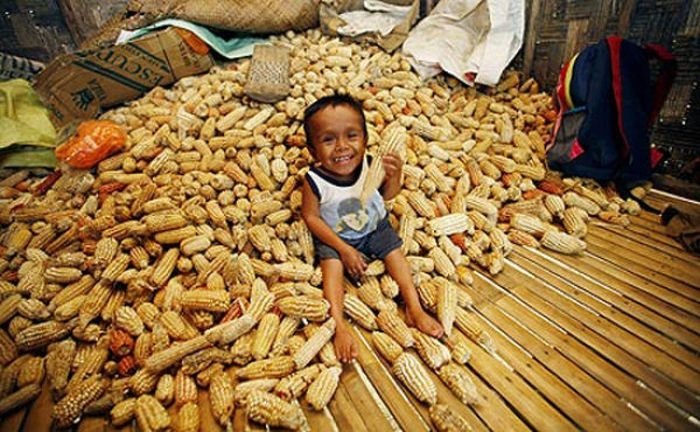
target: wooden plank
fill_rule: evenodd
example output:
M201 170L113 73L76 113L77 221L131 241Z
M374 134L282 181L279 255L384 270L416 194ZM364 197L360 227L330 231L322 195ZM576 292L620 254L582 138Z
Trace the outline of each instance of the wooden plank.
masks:
M661 234L665 234L665 227L661 225L656 221L651 221L646 219L639 216L630 216L629 217L632 224L639 226L647 230Z
M572 273L566 273L550 267L545 268L541 265L542 261L536 262L537 256L528 259L518 254L510 254L508 259L531 273L535 274L538 278L554 287L576 301L592 309L597 313L632 333L684 363L685 365L700 371L700 365L697 360L697 355L671 340L665 335L641 323L627 314L625 310L621 310L606 302L593 296L585 288L592 284L584 278ZM566 274L566 279L561 275Z
M642 235L629 229L615 225L602 222L593 222L588 225L589 233L596 232L602 236L607 235L613 235L617 237L624 237L637 243L645 245L654 248L659 251L691 264L700 265L700 258L695 257L676 245L672 246L658 241L650 237Z
M646 199L660 207L666 204L670 204L683 211L687 211L696 212L700 211L700 202L656 189L652 189L645 198Z
M107 427L107 422L105 418L101 417L84 417L80 422L77 428L77 432L104 432Z
M601 238L592 233L585 239L588 245L587 250L604 259L658 284L673 290L677 293L689 298L692 298L697 295L697 289L700 285L697 275L686 267L683 262L673 261L673 257L666 257L671 263L665 261L657 251L648 251L639 244L637 250L630 250L627 243L623 239L615 238L614 240Z
M402 429L407 430L426 431L430 429L424 418L418 414L397 385L387 370L380 361L357 329L351 326L358 342L358 355L357 360L361 365L363 370L372 381L383 400Z
M504 398L492 387L492 383L480 373L475 373L471 370L471 377L477 389L479 400L477 404L468 406L487 424L483 426L493 430L523 430L527 427L506 403ZM480 422L464 404L456 398L452 392L442 382L435 372L425 368L435 383L437 388L438 401L447 405L457 414L465 418L473 428ZM468 337L457 329L452 330L459 333L462 339L469 345L473 359L475 354L483 356L489 361L496 362L498 361L481 347L470 341ZM399 309L399 314L403 317L403 311ZM419 409L424 409L422 405L418 404Z
M662 300L656 295L650 293L646 290L650 290L656 294L664 294L657 285L630 272L609 263L593 255L586 253L582 256L574 257L547 252L548 255L593 278L599 282L617 291L621 294L642 304L651 310L693 331L700 327L697 317L671 305ZM700 346L700 336L695 338L691 338L694 347Z
M630 251L654 261L666 264L672 267L681 270L690 276L696 286L700 284L700 277L697 270L700 263L700 258L692 255L684 251L658 244L658 243L629 232L623 228L617 231L604 229L602 226L593 226L589 225L588 233L594 237L612 242L617 246L621 246Z
M43 384L41 393L28 409L28 413L23 425L23 430L30 431L43 432L51 430L52 422L51 414L54 404L48 379L45 379Z
M358 412L362 413L363 419L365 423L370 431L383 430L390 430L394 427L384 414L380 409L369 390L361 378L355 366L347 363L343 368L340 385L343 386Z
M513 293L519 299L551 320L584 343L599 352L600 355L617 364L643 381L650 387L677 403L689 412L700 412L700 403L687 389L693 392L700 392L700 374L629 332L596 315L544 285L537 278L518 271L509 263L507 269L512 271L504 271L494 279L499 285ZM666 377L660 375L656 371L663 373Z
M365 422L365 418L355 407L350 397L343 386L339 386L333 398L329 403L328 407L339 429L343 431L352 430L361 432L366 431L370 431Z
M525 76L530 76L532 71L536 45L538 37L538 29L541 18L541 0L533 0L529 2L529 12L523 53L523 72Z
M26 414L28 410L24 409L20 409L5 416L0 424L0 432L17 432L21 430L22 424Z
M654 241L668 246L673 247L679 250L684 250L682 245L677 241L664 233L660 233L652 231L638 225L630 224L627 228L628 231L634 232L640 235L648 238Z
M513 406L524 420L536 430L555 430L560 431L577 429L575 425L571 423L521 377L510 370L480 347L475 344L465 336L472 351L472 356L468 364L469 368L497 391L509 404ZM504 430L516 430L511 426Z
M493 332L494 341L498 342L498 350L500 355L509 360L519 373L526 374L530 381L539 380L543 381L543 386L539 388L544 392L553 392L551 398L557 406L570 416L585 430L604 430L609 431L621 429L621 425L633 425L640 429L649 428L649 423L631 411L625 402L571 361L545 343L494 305L489 303L478 309L504 333L517 342L522 349L527 351L528 355L520 353L517 348L509 347L502 336L497 332Z
M301 403L302 409L306 417L310 431L340 431L335 421L327 407L320 411L316 411L308 403Z
M668 406L666 402L637 384L636 379L610 364L573 337L563 332L558 328L553 326L539 315L511 297L503 296L497 303L504 311L512 316L517 316L519 321L534 333L542 338L560 352L603 383L612 390L657 423L666 428L677 429L687 428L690 424L682 413Z

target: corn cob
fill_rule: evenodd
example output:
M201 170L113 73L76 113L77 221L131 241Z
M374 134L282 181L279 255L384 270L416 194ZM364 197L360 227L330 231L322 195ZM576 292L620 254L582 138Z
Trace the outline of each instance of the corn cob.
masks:
M414 338L405 322L396 314L396 313L384 310L386 311L381 311L377 317L377 323L380 329L386 333L399 343L403 348L408 348L414 345Z
M253 360L252 351L252 344L254 340L255 334L251 332L243 335L237 339L235 341L230 350L233 357L233 363L240 365L246 365Z
M211 242L207 236L203 235L196 236L185 239L180 242L180 249L181 253L185 256L189 256L206 251L211 245Z
M136 373L129 378L128 384L131 391L134 395L139 396L144 394L153 392L155 390L159 377L156 373L152 373L145 369L138 369Z
M112 408L110 412L111 422L115 427L119 427L124 426L129 423L133 420L136 404L136 398L128 398L118 403Z
M314 272L314 268L312 265L300 262L291 262L282 263L274 265L275 268L282 279L295 281L306 282L310 280Z
M174 423L174 430L177 432L198 432L200 429L200 417L199 406L193 402L188 402L181 407L177 414L176 420Z
M252 315L247 313L238 318L218 325L206 331L204 335L212 344L223 345L227 345L247 333L253 328L257 321Z
M413 271L418 273L423 272L429 273L435 271L435 262L430 258L426 257L410 256L406 257L406 258L410 266Z
M61 396L68 383L68 379L71 367L76 350L76 344L71 338L66 340L53 344L48 347L48 353L46 357L46 372L49 379L50 386L55 396Z
M455 321L455 325L469 338L473 341L481 345L489 351L491 352L496 351L490 336L467 311L458 307Z
M335 331L336 324L334 319L330 318L312 335L308 338L304 344L293 356L294 361L296 365L297 370L303 369L321 350L327 342L329 342Z
M463 365L467 363L471 357L471 351L469 347L466 342L462 341L458 341L452 345L451 350L451 357L452 361Z
M61 399L53 408L52 416L58 428L66 428L73 424L80 416L84 409L87 405L101 396L109 386L109 381L103 378L99 375L94 375L84 381L71 392Z
M582 254L586 248L586 243L583 241L573 236L564 233L553 231L548 231L543 236L541 240L542 246L560 253L575 255L576 254Z
M294 234L301 247L304 260L307 264L312 264L314 259L314 250L313 239L311 234L306 225L303 221L296 221L291 224L291 229Z
M12 339L3 329L0 329L0 365L6 365L15 359L18 355L17 347Z
M456 315L457 305L457 287L453 284L448 283L438 284L435 301L438 317L442 325L446 335L450 336Z
M536 237L542 237L546 232L554 230L552 226L547 224L540 219L532 215L516 213L511 217L510 224L511 228L527 233Z
M381 356L387 360L392 365L404 351L402 347L390 336L380 331L374 331L372 334L372 343Z
M411 329L415 342L415 346L416 350L425 363L432 369L437 369L448 362L449 362L451 355L448 348L436 339L423 333L416 329Z
M32 356L24 362L17 376L17 387L21 388L28 385L33 384L41 385L44 379L46 371L44 358Z
M183 308L213 312L224 312L228 310L230 306L230 297L228 292L220 290L218 291L214 291L201 288L203 289L195 289L184 292L180 297L180 303Z
M22 387L15 392L1 398L0 401L0 416L5 417L6 414L20 407L25 405L38 397L41 392L41 387L38 383L33 383Z
M412 353L404 352L397 358L392 367L392 372L409 390L419 401L427 403L429 405L434 405L437 400L437 390L435 385L418 359Z
M435 271L442 276L446 278L454 278L456 274L456 270L454 265L450 259L441 248L435 247L428 253L428 257L433 260L434 264Z
M182 228L188 225L187 219L181 213L166 213L158 212L160 213L147 215L143 219L149 233L153 234ZM154 207L153 203L146 203L144 206L144 210L148 210L147 213L150 213L154 211ZM169 201L167 205L172 205Z
M366 277L365 281L362 284L357 291L360 300L366 305L378 311L392 308L390 306L391 302L382 295L380 283L376 277ZM358 312L362 312L361 308Z
M332 397L339 383L340 375L342 373L342 369L336 366L324 369L309 387L306 394L306 400L315 410L322 410L328 403Z
M68 328L63 324L56 321L47 321L45 322L33 325L23 330L16 336L15 341L17 348L21 351L30 351L47 345L53 342L64 338L68 333Z
M174 339L181 340L188 340L197 337L199 333L190 323L183 319L183 317L175 311L170 310L163 313L160 317L160 322L165 328L169 336Z
M438 375L440 378L464 404L475 404L478 400L478 393L476 387L463 366L458 365L454 363L449 363L438 369Z
M79 280L67 286L62 290L57 293L55 297L51 299L48 307L51 312L59 306L67 302L80 295L87 294L96 282L90 275L85 275Z
M247 416L254 421L272 426L276 426L288 428L294 430L300 430L306 424L306 420L300 407L291 404L272 394L257 390L251 390L248 395L245 403Z
M593 201L578 194L574 192L566 192L562 198L564 202L567 206L580 208L586 211L589 215L593 216L598 214L601 210L600 206Z
M442 404L437 404L430 407L429 414L432 422L438 432L469 432L473 430L466 421L447 406Z
M243 284L252 284L255 279L255 272L251 263L249 256L245 253L240 253L238 257L236 268L236 276L238 281Z
M252 344L251 350L253 357L258 360L266 358L271 348L280 325L280 317L274 313L266 313L261 319Z
M527 232L515 229L511 229L508 233L508 238L512 243L523 246L528 246L537 248L540 245L538 240L533 236Z
M180 369L175 376L174 385L174 394L175 404L179 407L191 402L197 402L198 394L196 384L193 378L186 374Z
M562 223L567 233L572 236L577 238L581 238L585 236L587 232L587 226L586 221L584 218L584 214L587 218L587 213L580 211L580 208L576 207L570 207L563 211L561 215L562 217Z
M165 409L155 397L148 395L142 395L137 399L134 413L139 429L145 432L151 432L164 431L168 429L170 425L170 417L168 413Z
M177 244L186 239L198 235L195 227L191 225L188 225L183 227L159 232L154 235L153 238L158 244L164 245L168 245Z
M415 211L419 216L431 219L435 218L437 216L437 211L434 204L420 191L407 191L406 196L407 200L410 205Z
M399 237L403 240L402 250L405 255L408 252L412 238L416 229L416 218L411 215L403 215L400 220L398 232Z
M249 393L254 390L262 391L266 393L271 391L277 384L281 382L279 379L271 378L260 379L247 381L237 384L234 389L234 404L240 406L245 406L246 400ZM299 373L298 372L289 376L291 377ZM285 380L290 379L287 376Z
M304 296L287 297L279 300L276 304L282 312L286 315L297 318L304 318L313 321L321 321L325 320L328 314L329 304L325 299L304 295Z
M231 421L231 416L234 406L234 389L228 374L223 371L212 376L209 387L209 398L214 416L217 421L220 425L225 425Z
M239 379L279 378L283 377L290 374L295 370L296 366L293 356L280 356L278 357L255 361L242 368L237 370L236 374Z
M344 295L344 309L348 316L355 322L367 330L372 331L377 329L376 317L369 307L355 295L349 294Z
M373 159L370 165L368 173L365 179L360 197L360 201L365 204L373 192L377 190L382 183L385 175L382 159L384 155L391 154L401 154L406 144L407 136L407 132L405 128L401 126L396 126L386 133L386 138Z
M82 277L82 273L80 269L69 267L50 267L45 270L44 274L44 278L46 282L52 283L56 283L65 284L74 282L78 280Z
M180 252L178 248L171 248L163 254L156 265L149 281L156 287L162 287L167 282L175 268Z
M380 276L385 273L385 268L384 264L382 260L375 260L370 262L367 267L364 274L367 277L376 277Z
M145 302L138 305L136 311L139 317L144 324L147 328L152 329L160 314L160 310L153 303Z
M443 216L429 220L426 225L426 232L430 235L437 237L445 235L449 236L453 234L466 232L473 235L474 230L474 226L468 215L461 213L454 213L444 216Z
M272 346L272 350L271 354L273 357L281 354L280 352L285 345L287 341L295 332L299 325L301 321L299 318L295 318L287 316L285 316L281 321Z
M128 306L121 306L116 312L114 318L114 322L117 327L124 330L131 335L137 337L144 331L144 325L139 316L134 309Z
M173 376L169 374L163 374L159 379L157 384L155 393L154 395L156 398L162 405L167 406L173 402L175 385Z
M22 296L19 294L14 294L4 299L0 304L0 325L5 323L14 317L18 310L19 306L22 301Z
M205 336L198 336L196 337L170 347L151 355L146 361L144 365L145 369L153 373L157 373L162 371L181 360L184 357L192 353L212 345Z
M545 197L544 202L546 209L552 214L556 216L560 217L562 212L565 210L566 206L563 200L560 196L550 194Z

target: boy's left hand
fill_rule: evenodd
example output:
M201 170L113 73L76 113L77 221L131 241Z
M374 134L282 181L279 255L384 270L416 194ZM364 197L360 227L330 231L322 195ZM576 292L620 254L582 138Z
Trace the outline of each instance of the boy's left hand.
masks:
M382 162L385 173L385 179L389 179L400 175L403 166L403 162L399 156L393 153L383 156Z

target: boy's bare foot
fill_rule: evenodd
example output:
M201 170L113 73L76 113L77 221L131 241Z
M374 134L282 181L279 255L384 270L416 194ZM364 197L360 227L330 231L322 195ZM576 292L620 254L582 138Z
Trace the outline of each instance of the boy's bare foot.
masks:
M435 319L421 308L413 310L406 307L406 321L409 326L414 326L424 333L437 338L441 337L444 332L442 325Z
M357 355L357 347L356 342L348 325L346 322L341 322L337 324L335 332L334 341L335 351L338 358L341 362L346 363L354 359Z

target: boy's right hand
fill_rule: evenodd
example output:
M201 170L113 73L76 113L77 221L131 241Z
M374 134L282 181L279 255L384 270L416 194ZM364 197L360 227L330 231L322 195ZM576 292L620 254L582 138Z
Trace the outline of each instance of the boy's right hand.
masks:
M367 264L360 252L351 246L348 245L339 252L341 260L347 272L352 276L359 279L364 273L367 267Z

